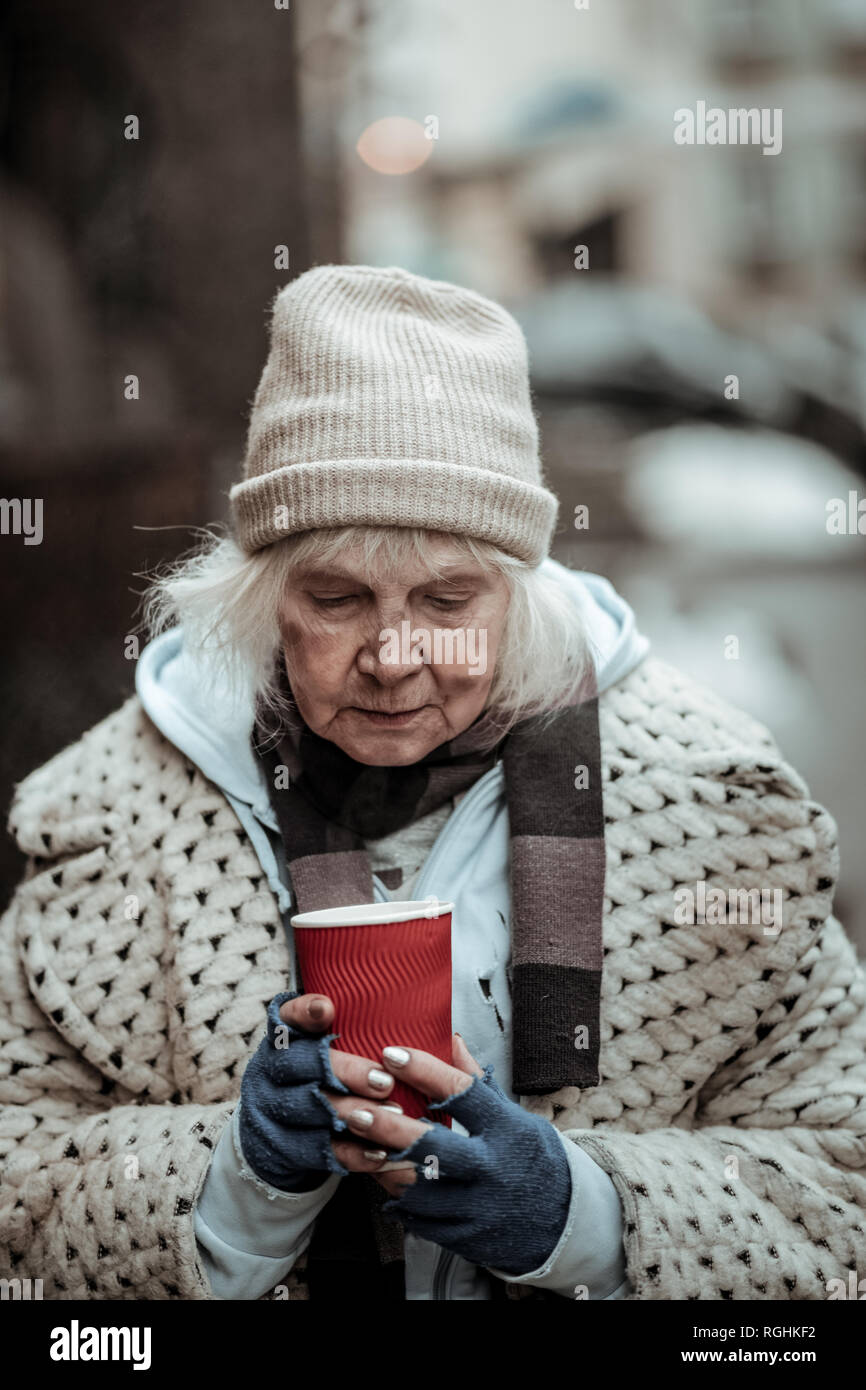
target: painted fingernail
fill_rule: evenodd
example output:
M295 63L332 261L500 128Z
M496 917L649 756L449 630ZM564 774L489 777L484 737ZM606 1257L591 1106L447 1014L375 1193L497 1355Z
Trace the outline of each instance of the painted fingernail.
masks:
M383 1103L380 1108L402 1114L404 1113L402 1106L395 1102L391 1102L387 1103Z
M368 1074L368 1082L372 1087L382 1089L388 1088L393 1084L393 1079L388 1073L376 1068L372 1068Z
M365 1150L365 1157L371 1161L380 1162L386 1159L388 1153L383 1149L376 1149L374 1150Z
M383 1049L383 1057L397 1067L401 1067L407 1064L410 1059L410 1055L408 1051L402 1047L392 1046L388 1046Z
M351 1111L348 1118L357 1125L368 1128L374 1123L374 1117L371 1111L360 1109Z

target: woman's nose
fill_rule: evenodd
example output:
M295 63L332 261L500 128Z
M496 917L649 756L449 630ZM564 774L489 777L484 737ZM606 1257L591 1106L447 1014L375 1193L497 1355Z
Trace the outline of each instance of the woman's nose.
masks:
M412 623L404 619L392 619L390 623L382 625L377 624L370 632L358 655L358 666L363 674L374 676L382 685L393 685L418 671L421 662L413 658L413 651L417 644L411 641Z

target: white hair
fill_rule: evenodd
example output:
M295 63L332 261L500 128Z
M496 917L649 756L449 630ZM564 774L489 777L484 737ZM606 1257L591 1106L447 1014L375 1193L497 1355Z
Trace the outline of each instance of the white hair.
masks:
M273 716L275 729L287 714L274 677L281 642L279 614L298 567L314 564L326 565L357 545L365 571L394 572L409 561L423 563L432 575L439 574L442 534L415 528L350 526L304 532L276 542L253 554L245 554L232 537L203 529L194 551L158 569L142 601L144 620L153 635L180 623L185 648L208 653L207 667L238 696L258 705L260 716ZM550 714L577 698L595 668L585 625L574 602L549 575L485 542L449 534L457 549L489 572L503 574L509 589L509 603L486 707L504 733L520 719L533 715Z

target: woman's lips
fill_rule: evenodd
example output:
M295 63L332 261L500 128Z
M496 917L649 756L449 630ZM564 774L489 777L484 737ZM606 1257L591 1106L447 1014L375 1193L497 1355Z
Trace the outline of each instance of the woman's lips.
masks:
M388 727L397 728L408 724L428 706L421 706L410 710L391 713L375 711L358 707L352 707L355 712L361 715L370 722L381 727Z

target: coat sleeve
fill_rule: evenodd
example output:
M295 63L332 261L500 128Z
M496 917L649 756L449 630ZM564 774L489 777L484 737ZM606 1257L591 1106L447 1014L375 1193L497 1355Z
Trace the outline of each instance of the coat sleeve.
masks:
M336 1191L342 1178L331 1173L320 1187L300 1192L290 1192L272 1188L249 1169L243 1157L238 1130L239 1108L223 1131L196 1207L194 1222L199 1251L214 1293L218 1299L236 1301L263 1297L270 1290L281 1286L311 1240L317 1216Z
M0 922L0 1271L4 1277L42 1279L44 1299L208 1299L213 1297L197 1253L192 1213L215 1146L234 1106L146 1103L117 1083L112 1083L61 1035L32 995L20 948L19 929L33 909L34 892L41 876L30 857L23 881Z
M786 925L769 958L755 939L728 949L732 937L720 938L715 994L697 999L679 995L677 1013L693 1008L696 1024L691 1051L680 1041L682 1084L695 1088L694 1099L675 1124L641 1133L622 1132L602 1122L592 1129L567 1132L610 1174L623 1204L626 1272L637 1300L825 1300L831 1279L846 1280L850 1269L866 1270L866 982L854 948L832 911L832 871L838 863L835 823L821 806L801 801L811 831L794 828L786 845L778 835L772 842L782 857L769 871L786 880ZM699 1073L697 1041L734 1033L751 1013L744 1044L705 1077ZM750 999L770 987L770 1001L754 1015ZM744 958L753 960L753 983L744 982ZM736 925L715 930L738 933Z

